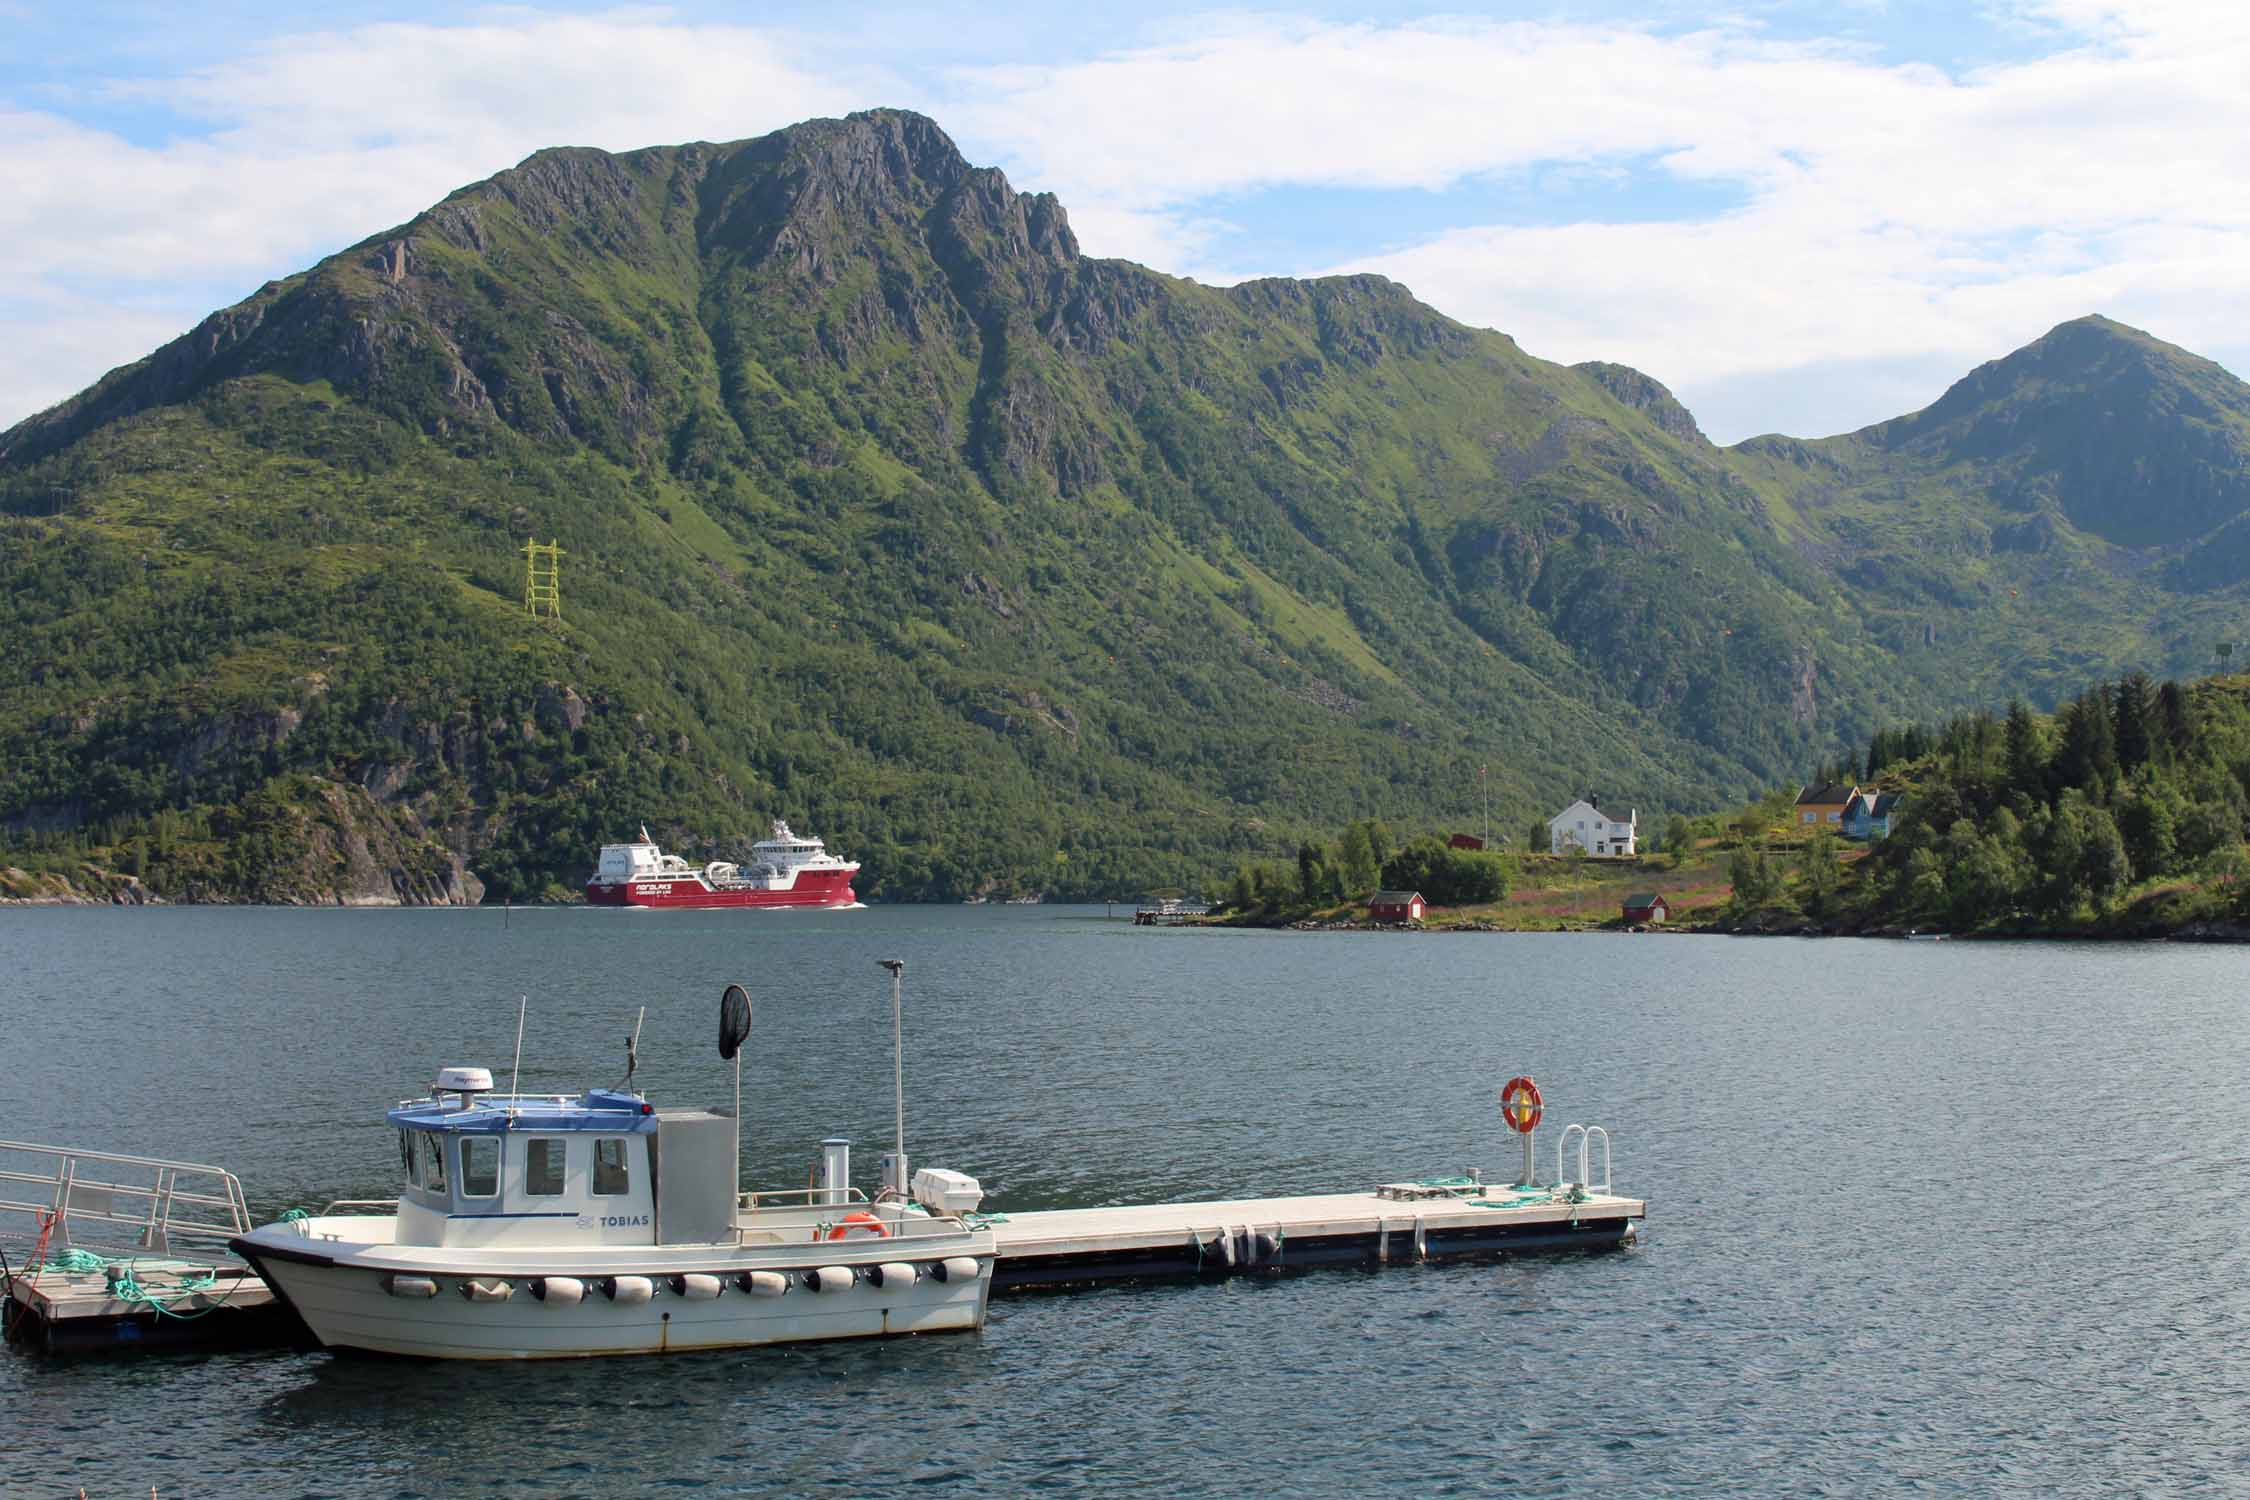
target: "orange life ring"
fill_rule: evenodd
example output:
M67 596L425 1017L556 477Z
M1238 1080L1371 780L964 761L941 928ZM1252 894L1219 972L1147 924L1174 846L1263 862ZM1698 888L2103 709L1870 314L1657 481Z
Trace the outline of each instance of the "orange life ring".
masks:
M877 1215L864 1211L853 1211L831 1229L825 1237L831 1241L844 1239L856 1234L870 1234L875 1237L888 1237L889 1230Z
M1500 1091L1500 1105L1504 1121L1517 1133L1530 1133L1539 1122L1543 1111L1543 1099L1536 1084L1529 1076L1518 1076L1510 1080Z

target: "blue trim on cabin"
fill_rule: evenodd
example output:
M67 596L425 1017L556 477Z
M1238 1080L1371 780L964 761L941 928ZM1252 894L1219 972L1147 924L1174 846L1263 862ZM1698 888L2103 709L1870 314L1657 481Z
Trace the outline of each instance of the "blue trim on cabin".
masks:
M419 1101L387 1110L387 1121L399 1128L466 1134L499 1134L527 1130L547 1133L580 1132L614 1135L654 1134L658 1125L652 1108L641 1096L608 1089L592 1089L572 1103L519 1105L511 1116L506 1106L478 1100L465 1108L441 1099Z

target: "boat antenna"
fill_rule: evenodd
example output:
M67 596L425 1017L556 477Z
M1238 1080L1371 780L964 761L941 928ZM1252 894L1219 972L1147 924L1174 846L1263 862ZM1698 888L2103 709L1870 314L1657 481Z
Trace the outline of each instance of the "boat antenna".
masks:
M520 1066L528 995L519 997L519 1021L508 1111L509 1118L513 1120L517 1109L517 1101L520 1096Z
M899 959L878 960L879 965L889 971L893 980L894 1044L895 1150L898 1189L904 1195L907 1185L907 1162L904 1143L904 1110L901 978L905 964Z
M742 1140L744 1128L742 1121L742 1048L751 1031L751 1003L746 989L738 984L729 984L723 992L720 1011L719 1051L722 1059L732 1059L735 1065L735 1116L737 1127L735 1188L739 1195L741 1187Z
M618 1086L618 1092L629 1091L637 1066L637 1043L645 1018L646 1005L639 1008L634 1030L627 1040L627 1066L624 1078Z

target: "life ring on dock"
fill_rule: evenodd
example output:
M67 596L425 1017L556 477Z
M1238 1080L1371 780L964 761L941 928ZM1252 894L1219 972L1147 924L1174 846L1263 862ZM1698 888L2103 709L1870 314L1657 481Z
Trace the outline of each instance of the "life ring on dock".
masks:
M1504 1121L1517 1133L1530 1133L1540 1121L1543 1111L1543 1099L1536 1084L1529 1076L1518 1076L1510 1080L1500 1091L1500 1106Z
M888 1228L877 1215L864 1211L855 1211L848 1214L827 1233L826 1238L831 1241L845 1239L857 1234L864 1234L876 1237L888 1237Z

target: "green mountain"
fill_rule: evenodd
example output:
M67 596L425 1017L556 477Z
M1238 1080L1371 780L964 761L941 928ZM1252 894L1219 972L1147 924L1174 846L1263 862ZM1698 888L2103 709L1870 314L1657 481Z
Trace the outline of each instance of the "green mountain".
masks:
M2242 582L2250 576L2250 388L2215 364L2103 317L2067 322L2018 352L1978 368L1923 411L1834 438L1806 442L1780 437L1754 438L1729 451L1736 468L1767 503L1777 534L1852 592L1871 633L1919 676L1934 662L1955 675L1958 703L1993 706L2016 694L2047 704L2076 693L2084 681L2123 669L2193 673L2210 667L2213 648L2240 635Z
M0 559L10 651L0 662L0 836L25 861L94 857L175 898L394 900L534 897L582 879L596 845L642 824L689 855L735 852L779 814L865 860L872 895L951 897L993 887L1096 894L1198 879L1362 815L1419 828L1478 824L1482 766L1498 827L1589 789L1647 812L1733 802L1892 723L2206 652L2231 621L2229 465L2244 389L2214 367L2108 323L2075 324L1970 378L1927 413L1843 438L1714 448L1660 383L1619 365L1558 366L1441 316L1376 276L1210 288L1079 252L1060 204L967 163L931 121L885 110L724 146L547 151L256 295L0 437ZM522 547L561 542L561 622L526 613ZM2087 438L2087 410L2118 411L2137 460ZM2145 535L2155 494L2175 531Z

